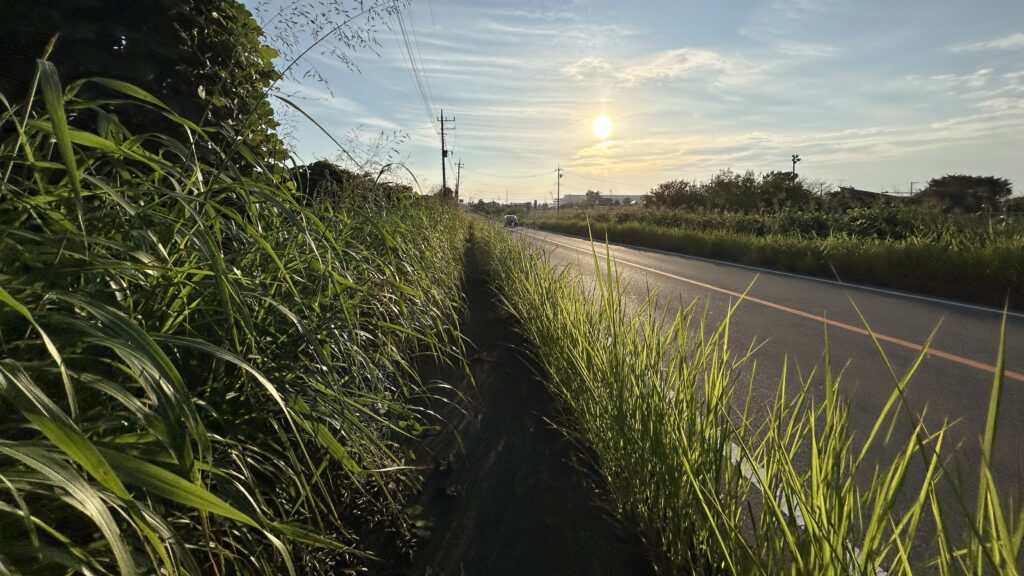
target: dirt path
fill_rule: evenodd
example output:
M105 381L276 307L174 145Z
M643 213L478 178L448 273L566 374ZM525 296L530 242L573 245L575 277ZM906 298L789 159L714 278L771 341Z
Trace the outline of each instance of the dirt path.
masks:
M498 314L498 306L494 304L471 254L467 254L470 272L468 283L469 316L464 330L471 341L470 365L477 387L464 383L460 391L470 400L462 403L465 412L450 407L442 413L449 424L442 432L426 440L422 463L432 465L419 498L420 520L425 536L411 566L393 573L421 575L645 575L654 573L641 540L621 527L600 503L601 494L577 447L549 423L558 417L552 398L527 359L522 338Z

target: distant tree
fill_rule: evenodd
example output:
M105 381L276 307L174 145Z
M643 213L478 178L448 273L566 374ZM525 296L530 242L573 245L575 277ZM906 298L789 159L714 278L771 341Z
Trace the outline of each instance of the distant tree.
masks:
M585 194L584 202L583 203L585 207L594 207L599 205L601 200L601 192L592 190L587 190Z
M972 212L998 209L1002 201L1011 196L1012 186L1008 179L991 176L973 176L959 174L930 179L926 187L913 197L923 205L936 207L947 211Z
M727 169L714 174L711 179L703 185L703 193L707 200L707 205L709 209L724 211L736 211L747 212L759 208L759 199L757 179L752 171L748 171L742 175Z
M436 197L454 202L455 194L454 189L447 187L443 187L440 185L436 185L430 189L430 194Z
M678 209L704 209L710 211L733 212L751 212L761 210L778 210L786 208L808 208L817 204L817 197L794 172L769 172L758 176L751 170L741 174L727 169L715 173L706 183L683 180L673 180L660 184L643 197L643 206Z
M777 209L809 206L814 201L814 194L806 188L795 172L772 171L762 175L759 188L761 208Z
M672 208L699 208L704 206L705 196L699 184L681 179L661 183L642 198L643 205L647 207Z
M326 160L319 160L308 165L300 166L293 169L293 179L295 183L297 194L302 198L311 201L321 197L334 195L341 189L345 187L346 182L353 180L355 175Z
M325 160L319 160L311 164L294 167L291 172L297 195L305 204L310 205L323 201L354 201L365 205L380 202L391 203L415 196L413 190L410 186L380 180L370 173L357 173Z
M1020 196L1013 198L1007 198L1003 203L1003 209L1009 212L1017 212L1024 213L1024 196Z

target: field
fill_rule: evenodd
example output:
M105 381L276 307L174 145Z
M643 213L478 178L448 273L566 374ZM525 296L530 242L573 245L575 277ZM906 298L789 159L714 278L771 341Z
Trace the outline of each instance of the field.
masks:
M881 207L832 212L783 211L763 214L723 214L637 208L605 210L565 210L556 215L550 211L534 212L524 224L542 229L660 249L798 273L971 300L1001 307L1006 303L1008 293L1013 307L1024 306L1024 219L1019 214L984 216L950 215L919 208Z

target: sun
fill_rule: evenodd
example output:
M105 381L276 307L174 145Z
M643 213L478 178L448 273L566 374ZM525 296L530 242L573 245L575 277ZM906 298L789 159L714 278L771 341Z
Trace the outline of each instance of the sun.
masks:
M611 133L613 128L613 124L610 118L605 115L598 115L593 121L592 126L592 130L595 136L601 139L607 138Z

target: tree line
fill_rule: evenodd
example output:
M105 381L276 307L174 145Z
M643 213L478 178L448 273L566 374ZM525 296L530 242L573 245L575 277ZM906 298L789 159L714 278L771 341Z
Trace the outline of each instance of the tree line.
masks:
M1011 199L1012 185L1009 180L993 176L949 175L931 179L924 188L911 196L899 196L871 192L845 187L824 191L824 184L810 181L793 172L773 171L758 175L751 171L740 173L724 169L705 181L680 179L662 182L643 197L643 206L650 207L704 211L749 213L787 209L837 210L874 205L915 205L940 211L967 213L1024 209L1024 205L1019 198Z

